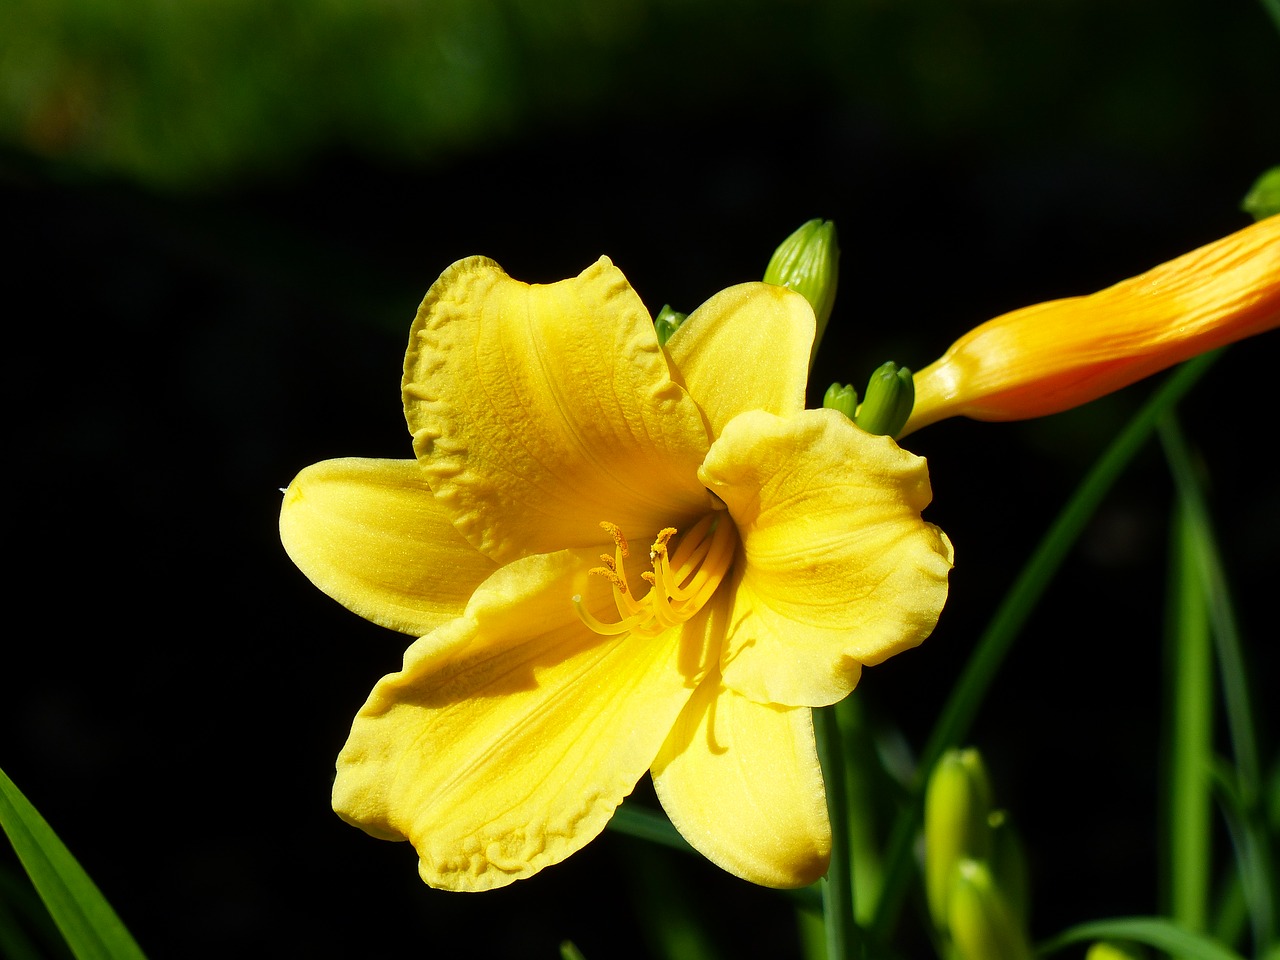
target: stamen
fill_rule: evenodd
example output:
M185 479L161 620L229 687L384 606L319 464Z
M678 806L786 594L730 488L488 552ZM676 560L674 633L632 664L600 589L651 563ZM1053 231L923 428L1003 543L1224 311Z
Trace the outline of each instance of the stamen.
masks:
M663 528L657 535L648 554L653 568L640 574L649 587L645 597L637 598L630 592L622 562L629 554L627 543L619 527L604 521L600 526L612 536L616 546L615 557L601 556L604 566L592 568L589 573L605 577L612 585L615 605L621 618L617 623L605 624L586 611L579 596L573 599L580 618L594 632L608 636L630 633L644 637L653 637L692 618L710 600L730 570L738 541L736 529L727 513L717 512L703 517L681 538L673 552L668 547L678 531L671 527Z
M658 534L650 550L650 563L656 562L659 556L665 557L667 552L667 543L678 531L674 528L668 527L662 529Z
M611 563L609 567L595 567L588 570L589 575L596 575L601 576L611 582L615 588L625 594L627 591L627 584L625 579L617 573Z
M615 543L616 547L623 558L629 557L629 546L620 528L616 525L607 521L601 521L599 525L603 529L610 534Z
M583 604L581 595L574 595L573 600L577 613L582 620L593 632L603 635L610 636L619 635L627 632L633 628L639 618L635 617L628 618L616 623L608 624L601 622L586 610Z

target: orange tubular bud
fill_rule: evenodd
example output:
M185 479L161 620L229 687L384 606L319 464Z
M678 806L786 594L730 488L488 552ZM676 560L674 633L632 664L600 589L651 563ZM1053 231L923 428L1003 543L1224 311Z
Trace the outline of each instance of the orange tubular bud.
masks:
M1073 408L1197 355L1280 325L1280 216L1274 216L1092 295L1051 301L1016 310L982 324L964 335L939 359L915 375L916 398L913 413L899 436L954 415L996 421L1036 418Z

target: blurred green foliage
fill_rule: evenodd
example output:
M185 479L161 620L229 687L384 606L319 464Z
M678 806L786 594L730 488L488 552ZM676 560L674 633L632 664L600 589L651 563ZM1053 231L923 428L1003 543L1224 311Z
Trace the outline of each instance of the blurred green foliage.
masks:
M441 160L491 142L568 122L710 108L747 97L774 123L763 135L805 136L785 126L796 96L856 104L879 123L903 126L926 138L959 131L990 140L1016 129L1020 143L1062 127L1144 150L1207 150L1226 122L1214 93L1228 84L1242 100L1275 94L1277 59L1263 10L1255 4L1223 6L1191 0L1138 0L1118 6L1098 0L989 0L893 2L870 0L310 0L288 3L268 0L7 0L0 12L0 143L25 155L169 188L212 185L241 175L285 170L322 148L410 161Z

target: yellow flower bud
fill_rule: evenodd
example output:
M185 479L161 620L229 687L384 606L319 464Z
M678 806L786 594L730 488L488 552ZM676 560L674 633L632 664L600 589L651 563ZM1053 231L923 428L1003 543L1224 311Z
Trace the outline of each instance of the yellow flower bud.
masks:
M1115 941L1099 941L1091 946L1085 956L1085 960L1146 960L1148 954L1142 946L1134 943Z
M998 889L987 865L974 860L961 860L956 867L950 897L949 912L949 926L956 955L962 960L1031 960L1033 954L1026 934L1015 918Z
M949 751L940 759L929 780L925 800L925 874L928 905L935 924L944 929L949 915L949 899L952 893L957 865L964 860L986 859L990 852L991 832L988 820L991 808L991 792L988 779L978 751L974 749Z

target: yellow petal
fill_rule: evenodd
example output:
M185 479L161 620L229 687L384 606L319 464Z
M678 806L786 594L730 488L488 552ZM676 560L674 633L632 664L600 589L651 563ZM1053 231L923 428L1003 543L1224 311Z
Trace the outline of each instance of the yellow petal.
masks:
M348 458L322 462L304 469L285 491L279 523L282 542L291 559L318 588L356 613L383 626L419 637L461 614L474 588L496 569L496 565L469 545L455 530L449 516L434 499L418 462Z
M890 438L866 434L835 410L810 410L788 419L751 411L731 421L711 450L700 475L710 490L726 503L742 539L742 559L735 572L734 604L721 663L725 685L759 702L811 707L836 702L854 688L863 664L874 664L921 642L932 631L945 601L953 552L946 536L919 516L931 497L925 461L899 448Z
M598 834L653 760L695 685L687 670L704 673L707 664L691 664L678 629L640 642L626 636L603 637L585 628L570 599L595 554L586 549L525 558L502 568L477 590L464 616L415 643L406 653L403 671L382 679L357 717L339 761L333 804L339 815L379 837L411 839L420 856L420 875L429 885L456 890L482 890L502 886L564 859ZM608 601L601 598L592 611L601 616Z
M656 340L650 316L620 271L604 257L576 278L549 285L529 285L511 279L492 261L478 257L454 263L427 293L412 329L402 385L406 414L417 454L439 499L446 504L464 537L497 561L598 542L600 521L607 520L628 531L654 531L705 511L708 503L695 473L709 442L699 411L684 389L672 381L666 357Z
M943 357L915 375L915 408L901 436L934 422L957 414L983 420L1014 420L1047 415L1075 407L1194 356L1280 325L1280 216L1275 216L1090 296L1053 301L1013 311L973 329L954 344Z
M826 872L832 847L824 784L816 753L810 709L758 704L724 687L715 672L697 689L651 768L659 801L678 830L697 850L720 867L744 879L770 887L799 887L813 882Z
M685 385L706 416L715 437L732 418L745 410L758 409L787 417L803 409L815 323L813 311L804 297L784 287L756 282L738 285L719 292L693 312L665 345Z

